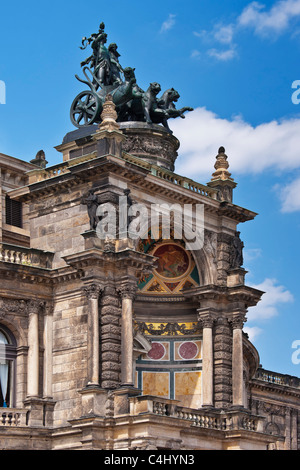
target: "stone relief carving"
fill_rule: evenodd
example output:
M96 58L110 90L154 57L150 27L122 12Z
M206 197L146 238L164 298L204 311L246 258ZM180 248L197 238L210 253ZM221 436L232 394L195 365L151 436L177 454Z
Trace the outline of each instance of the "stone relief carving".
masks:
M183 335L189 335L198 333L202 331L202 328L199 323L194 323L192 328L186 328L186 325L182 324L174 323L161 324L159 329L154 328L153 324L148 324L144 322L135 322L135 330L143 334L146 332L151 335L160 336L166 334L173 336L180 334Z

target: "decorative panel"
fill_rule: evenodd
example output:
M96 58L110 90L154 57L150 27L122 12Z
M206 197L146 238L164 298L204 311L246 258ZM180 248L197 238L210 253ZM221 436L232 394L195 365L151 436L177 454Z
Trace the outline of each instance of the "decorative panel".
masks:
M194 371L190 372L186 371L179 371L174 373L175 377L175 382L174 386L175 390L175 399L180 401L185 407L194 408L198 409L201 405L201 371Z
M185 338L180 334L173 337L165 336L163 340L157 337L151 340L152 348L148 353L140 356L136 362L136 386L141 389L144 395L148 394L173 399L179 400L183 406L194 408L199 408L201 405L201 391L202 349L202 338L198 337L191 337Z
M140 242L139 249L157 258L157 265L151 274L141 276L138 282L138 287L142 293L173 294L179 294L182 290L194 287L199 285L199 278L198 271L190 251L185 250L183 241L165 240L154 241L149 238Z
M156 372L142 371L142 386L144 395L151 395L158 396L166 398L169 398L170 392L170 377L168 372Z

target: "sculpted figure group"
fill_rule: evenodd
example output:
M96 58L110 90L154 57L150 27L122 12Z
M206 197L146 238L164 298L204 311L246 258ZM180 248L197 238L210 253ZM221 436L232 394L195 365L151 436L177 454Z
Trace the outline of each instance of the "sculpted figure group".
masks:
M101 22L98 33L93 34L88 38L84 37L80 48L84 50L90 44L92 49L92 54L80 63L85 79L75 76L79 81L86 84L91 90L80 92L72 103L70 113L71 121L76 127L80 127L101 122L101 114L106 95L110 94L116 106L118 115L118 121L140 121L149 123L161 124L171 132L167 122L169 118L184 117L184 112L194 110L188 106L177 110L175 104L180 96L178 92L172 88L166 90L161 97L157 97L161 91L160 85L156 82L150 83L146 92L137 85L135 74L135 69L130 67L122 68L119 62L119 54L117 45L113 43L106 47L107 35L104 31L105 25Z

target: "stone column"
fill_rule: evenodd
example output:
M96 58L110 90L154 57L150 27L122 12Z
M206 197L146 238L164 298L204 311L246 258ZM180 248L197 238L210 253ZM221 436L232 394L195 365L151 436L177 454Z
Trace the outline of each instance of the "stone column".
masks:
M243 369L243 343L242 330L244 322L244 314L238 314L233 317L232 322L233 333L232 342L232 405L238 407L244 407L244 392Z
M85 293L88 300L89 309L88 316L88 369L87 386L99 386L99 344L100 340L99 335L99 311L98 306L99 300L99 296L103 289L100 285L94 283L84 288Z
M46 303L45 307L44 322L44 363L43 390L43 398L52 398L52 368L53 364L52 360L53 354L53 349L52 345L53 341L53 305L50 303Z
M122 286L118 291L122 299L122 309L121 332L121 384L124 386L133 386L133 299L136 292L136 286L132 284L127 284Z
M205 312L201 312L201 309L198 310L198 318L203 328L203 335L202 358L202 407L209 407L213 406L213 373L214 375L213 364L214 359L213 356L213 327L214 319L211 314Z
M119 387L120 383L121 361L121 315L120 300L116 288L112 285L106 285L101 298L100 345L101 370L100 374L101 380L101 387L105 389L114 389Z
M214 406L217 408L225 408L229 407L231 403L232 391L232 344L231 329L227 318L223 316L219 316L216 320L214 335Z
M28 332L28 348L27 371L27 397L38 397L39 393L39 340L38 319L41 302L35 300L31 300L28 304L28 313L29 317Z

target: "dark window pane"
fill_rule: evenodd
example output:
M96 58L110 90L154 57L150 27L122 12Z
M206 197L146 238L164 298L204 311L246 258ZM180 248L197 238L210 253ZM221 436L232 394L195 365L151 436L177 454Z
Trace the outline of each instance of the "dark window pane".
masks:
M6 196L6 222L7 224L22 228L22 206L21 202L14 200L9 198L9 196Z

